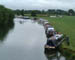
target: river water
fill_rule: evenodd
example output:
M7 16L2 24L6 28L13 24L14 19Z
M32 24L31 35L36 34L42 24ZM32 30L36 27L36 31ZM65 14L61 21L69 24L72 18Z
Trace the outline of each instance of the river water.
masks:
M44 46L46 42L47 39L46 38L44 28L40 23L39 25L36 21L30 20L28 20L17 18L14 19L15 24L14 28L9 31L6 35L5 38L4 36L2 41L0 41L0 60L66 60L66 56L65 58L61 53L57 52L50 55L46 55L44 52Z

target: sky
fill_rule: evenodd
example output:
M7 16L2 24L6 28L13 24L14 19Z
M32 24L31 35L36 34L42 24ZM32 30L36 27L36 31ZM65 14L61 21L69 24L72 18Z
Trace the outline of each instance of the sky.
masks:
M33 10L42 10L45 9L43 10L52 9L64 9L62 10L74 9L75 11L75 0L0 0L0 4L6 6L7 8L16 9L20 9Z

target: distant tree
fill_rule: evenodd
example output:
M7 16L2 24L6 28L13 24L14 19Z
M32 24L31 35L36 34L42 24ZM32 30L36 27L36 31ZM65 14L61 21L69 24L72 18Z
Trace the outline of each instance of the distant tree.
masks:
M43 10L42 9L41 14L46 14L46 12L47 11Z
M21 15L21 11L18 9L13 11L15 12L14 13L18 15Z
M50 15L55 15L56 10L54 9L48 9L47 13Z
M43 16L47 15L45 16L56 15L75 15L75 14L74 10L71 9L67 11L59 9L48 9L47 11L43 10L42 11L40 10L27 10L21 9L23 10L17 10L13 11L15 12L15 14L24 16L24 14L31 14L31 16L36 16L38 14L45 15Z
M36 15L37 17L36 12L37 11L32 11L31 14L31 16L35 17Z
M25 10L24 13L27 14L31 14L31 10Z
M57 16L58 15L62 15L62 10L58 9L56 11Z
M74 16L75 14L74 10L73 9L69 9L68 12L68 13L70 16Z
M21 15L24 16L24 9L21 10Z

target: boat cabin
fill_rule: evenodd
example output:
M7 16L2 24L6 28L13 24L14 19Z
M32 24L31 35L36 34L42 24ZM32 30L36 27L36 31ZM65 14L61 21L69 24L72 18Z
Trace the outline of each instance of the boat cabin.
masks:
M45 48L56 48L58 43L60 42L63 37L63 34L55 34L55 35L47 39L47 44L46 42Z

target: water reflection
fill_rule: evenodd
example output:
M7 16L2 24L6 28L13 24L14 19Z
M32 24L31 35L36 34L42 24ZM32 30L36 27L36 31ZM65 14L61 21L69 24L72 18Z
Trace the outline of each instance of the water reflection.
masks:
M75 55L72 54L75 54L70 51L63 49L65 50L52 50L48 51L50 50L47 51L46 49L44 53L45 55L48 60L75 60Z
M75 51L74 51L67 49L62 49L61 52L62 55L65 56L66 60L75 60Z
M51 51L45 52L45 55L48 60L66 60L64 56L57 50L58 51Z
M0 24L0 41L4 41L5 37L7 36L8 32L14 28L14 23L12 23L7 25L3 25L1 26Z
M45 32L44 29L44 27L36 22L37 21L34 22L33 20L29 20L21 19L16 18L15 20L14 18L15 26L14 25L10 25L10 28L9 26L5 27L0 27L0 40L3 40L4 42L0 47L0 60L66 60L67 58L65 54L62 53L64 52L54 51L52 52L51 50L49 54L49 51L48 53L44 53L44 46L46 42L47 38L46 40L46 36L44 32ZM12 33L8 31L12 30L10 29L13 29L13 32ZM7 39L5 38L7 35Z

